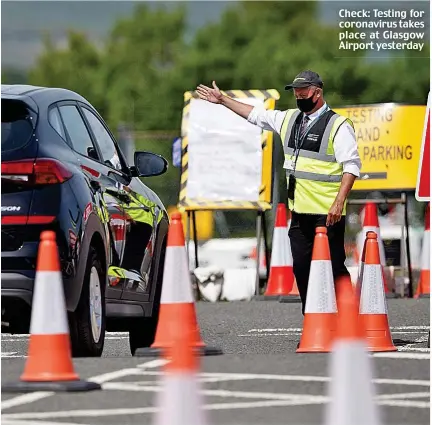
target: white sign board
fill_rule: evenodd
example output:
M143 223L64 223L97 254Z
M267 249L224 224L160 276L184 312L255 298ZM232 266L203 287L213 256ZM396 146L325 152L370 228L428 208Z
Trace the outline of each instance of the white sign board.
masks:
M188 200L203 199L215 201L244 201L257 202L259 198L259 193L262 180L262 129L254 125L223 106L210 103L200 99L193 98L191 101L188 124L188 166L187 195ZM264 100L257 98L246 98L239 101L253 105L264 105Z

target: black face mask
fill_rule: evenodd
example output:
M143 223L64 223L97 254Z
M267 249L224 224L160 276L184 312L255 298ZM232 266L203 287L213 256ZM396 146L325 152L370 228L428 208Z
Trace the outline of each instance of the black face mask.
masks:
M312 99L314 95L311 96L311 97L304 99L298 99L296 100L298 108L303 112L310 112L316 105L318 101L313 102Z

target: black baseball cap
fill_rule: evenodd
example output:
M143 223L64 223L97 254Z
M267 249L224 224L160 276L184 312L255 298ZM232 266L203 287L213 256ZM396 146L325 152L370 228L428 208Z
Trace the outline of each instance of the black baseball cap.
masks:
M323 82L318 74L309 70L305 70L307 71L303 71L296 76L291 84L285 86L285 90L289 90L293 88L302 88L312 86L316 86L322 88L323 86Z

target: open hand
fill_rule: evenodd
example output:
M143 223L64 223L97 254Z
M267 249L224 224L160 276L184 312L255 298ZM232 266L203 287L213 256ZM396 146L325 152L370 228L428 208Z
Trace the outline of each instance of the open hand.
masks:
M329 210L326 222L326 226L329 226L334 224L340 221L341 219L343 207L343 203L341 203L337 201L335 201Z
M214 81L212 83L213 88L211 88L201 84L198 86L196 90L198 95L200 99L206 100L212 103L218 104L222 102L222 98L223 96L221 92Z

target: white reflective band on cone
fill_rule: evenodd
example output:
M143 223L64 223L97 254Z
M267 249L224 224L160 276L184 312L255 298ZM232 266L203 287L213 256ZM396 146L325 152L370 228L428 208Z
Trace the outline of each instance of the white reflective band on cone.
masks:
M181 246L174 246L172 247L167 247L164 268L164 273L161 297L161 303L167 304L178 303L194 303L188 265L188 261L185 247Z
M271 267L293 266L293 263L290 243L288 235L288 229L281 227L276 227L274 230L274 234L272 246L273 246L271 260Z
M37 271L35 280L32 304L31 322L30 329L30 334L46 335L49 334L69 334L63 284L60 271Z
M313 260L311 265L307 295L306 300L305 313L336 313L337 309L332 268L331 261L327 260Z
M370 265L365 263L364 267L360 303L360 314L386 314L388 313L385 293L383 283L381 265L375 264Z

